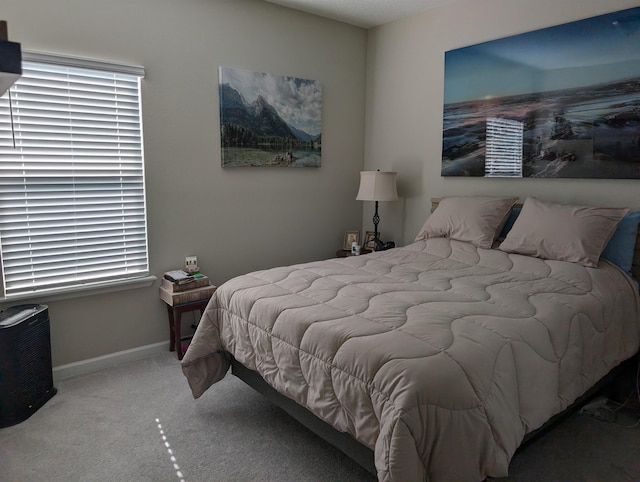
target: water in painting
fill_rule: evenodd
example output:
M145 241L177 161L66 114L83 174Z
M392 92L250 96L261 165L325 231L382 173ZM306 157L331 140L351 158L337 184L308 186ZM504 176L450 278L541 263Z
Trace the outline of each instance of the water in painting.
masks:
M521 122L523 134L519 141L522 177L600 178L640 178L640 49L640 7L451 51L445 53L445 100L443 122L442 176L488 176L485 164L487 141L487 118L502 118Z

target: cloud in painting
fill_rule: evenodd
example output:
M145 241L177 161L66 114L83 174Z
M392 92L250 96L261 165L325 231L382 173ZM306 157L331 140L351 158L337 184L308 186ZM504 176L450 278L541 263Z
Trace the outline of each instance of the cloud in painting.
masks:
M311 135L321 134L322 95L321 85L316 81L297 78L289 76L278 76L267 73L260 73L232 68L221 68L220 75L221 84L228 84L242 95L246 103L253 103L261 95L270 105L274 107L282 119L294 127L304 131Z

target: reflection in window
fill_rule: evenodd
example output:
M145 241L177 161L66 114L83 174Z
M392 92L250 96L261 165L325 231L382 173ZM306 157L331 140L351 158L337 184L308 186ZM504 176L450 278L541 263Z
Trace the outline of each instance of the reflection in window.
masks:
M522 177L523 141L523 122L501 118L487 118L486 129L486 140L485 177Z

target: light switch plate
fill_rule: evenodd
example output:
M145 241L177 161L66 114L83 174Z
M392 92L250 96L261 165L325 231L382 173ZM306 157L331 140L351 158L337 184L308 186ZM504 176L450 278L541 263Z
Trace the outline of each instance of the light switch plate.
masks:
M187 256L185 259L185 267L187 267L187 268L191 266L194 267L198 266L197 256Z

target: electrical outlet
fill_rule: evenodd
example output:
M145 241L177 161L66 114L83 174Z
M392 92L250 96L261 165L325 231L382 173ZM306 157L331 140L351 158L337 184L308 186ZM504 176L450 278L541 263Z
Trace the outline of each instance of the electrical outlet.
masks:
M185 258L185 271L190 274L194 274L199 272L199 268L197 258L197 256L188 256L186 257Z
M185 259L185 267L197 267L198 265L197 256L187 256Z

